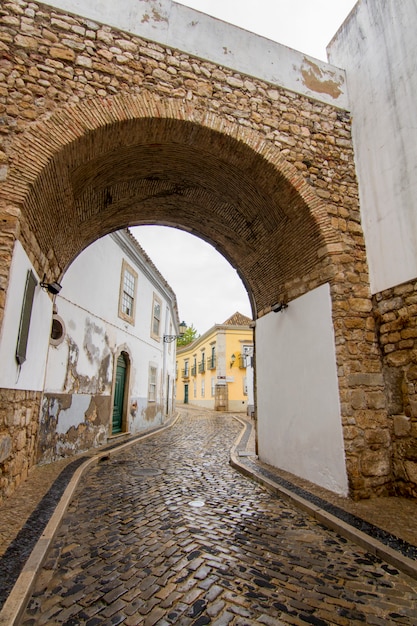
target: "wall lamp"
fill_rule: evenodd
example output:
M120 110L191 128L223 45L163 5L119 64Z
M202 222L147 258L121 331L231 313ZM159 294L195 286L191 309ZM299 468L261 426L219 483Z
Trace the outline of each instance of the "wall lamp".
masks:
M285 309L288 308L288 304L284 302L280 302L271 306L271 310L275 313L281 312Z
M187 328L187 324L183 320L179 326L180 334L176 335L163 335L163 342L165 343L169 343L174 341L179 338L180 338L184 335Z
M230 368L232 368L236 360L236 358L235 354L232 354L231 357L230 364Z
M53 295L58 295L62 288L62 286L57 282L46 283L46 274L44 274L43 280L44 281L40 282L40 287Z

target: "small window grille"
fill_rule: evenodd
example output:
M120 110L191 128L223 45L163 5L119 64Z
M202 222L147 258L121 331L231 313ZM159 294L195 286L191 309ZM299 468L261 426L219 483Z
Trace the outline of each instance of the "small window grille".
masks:
M65 335L65 325L63 319L59 316L55 314L52 320L50 340L50 344L54 346L58 346L64 341Z

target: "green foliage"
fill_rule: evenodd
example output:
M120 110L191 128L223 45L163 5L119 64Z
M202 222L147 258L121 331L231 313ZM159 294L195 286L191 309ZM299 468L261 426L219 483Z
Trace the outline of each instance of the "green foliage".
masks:
M182 337L177 338L177 347L183 347L191 343L199 336L197 331L192 324L191 326L187 327Z

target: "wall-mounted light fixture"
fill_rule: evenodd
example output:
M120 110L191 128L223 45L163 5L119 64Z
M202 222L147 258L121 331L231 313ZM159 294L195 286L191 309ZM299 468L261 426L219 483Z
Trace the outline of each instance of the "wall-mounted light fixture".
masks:
M231 355L230 364L230 368L232 368L236 360L236 358L235 354L233 354Z
M284 302L280 302L271 306L271 310L276 313L281 312L285 309L288 308L288 304Z
M163 335L163 342L165 343L169 343L176 340L177 338L181 338L184 335L187 328L187 324L183 321L182 321L179 326L180 334L176 335Z
M40 284L40 287L53 295L56 295L61 291L62 287L58 282L54 282L48 283L46 281L46 274L44 274L43 280Z

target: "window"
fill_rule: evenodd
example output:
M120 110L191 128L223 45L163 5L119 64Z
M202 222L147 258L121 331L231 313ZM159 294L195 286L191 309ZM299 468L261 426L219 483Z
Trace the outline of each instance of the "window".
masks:
M56 346L60 345L64 341L65 335L65 326L64 322L62 318L56 314L53 315L51 330L50 339L50 345Z
M36 277L32 271L28 270L27 274L22 307L16 351L16 359L19 365L21 365L25 362L27 349L30 323L35 290L37 283Z
M241 369L246 368L252 366L253 349L253 345L243 345L243 352L239 357L239 366Z
M201 382L201 397L205 397L205 379L203 378Z
M197 384L195 380L193 382L193 393L195 399L197 396Z
M122 266L122 270L119 301L119 317L132 324L134 324L136 301L137 273L123 260Z
M204 373L206 369L205 360L205 353L206 352L202 351L201 358L201 360L199 364L199 368L198 369L199 373Z
M215 387L216 381L215 377L211 377L211 397L215 397Z
M212 370L216 368L216 348L214 344L212 347L211 345L211 355L212 356L208 357L207 368L211 370Z
M149 368L149 380L148 395L148 399L151 403L156 401L157 393L157 368L151 365Z
M152 317L152 321L151 336L155 339L160 340L161 313L162 308L161 305L161 300L154 294L153 300Z

